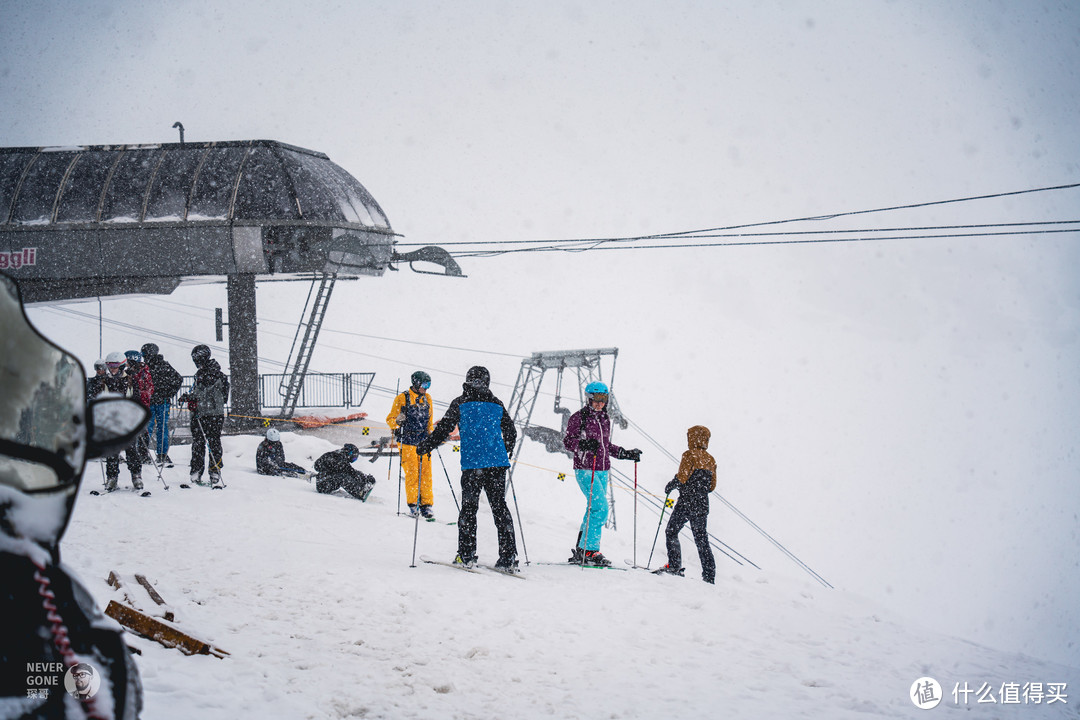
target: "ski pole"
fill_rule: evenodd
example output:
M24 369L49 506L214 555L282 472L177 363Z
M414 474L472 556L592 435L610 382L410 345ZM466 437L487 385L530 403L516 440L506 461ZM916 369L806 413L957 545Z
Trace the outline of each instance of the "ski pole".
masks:
M419 519L420 517L419 507L418 506L415 517L414 532L414 538L412 558L412 563L410 567L416 568L415 562L418 536ZM422 473L423 456L418 454L418 471ZM419 486L417 499L419 504Z
M442 460L440 448L436 447L436 451L443 469L447 480L459 514L460 514L460 506L456 497L451 479L450 478L443 459Z
M650 567L653 554L662 522L664 514L668 505L670 494L665 495L665 500L661 510L660 518L651 551L650 552L649 561L647 562L646 569Z
M163 476L164 461L163 459L159 461L155 458L154 466L155 466L157 477L162 483L164 485L164 489L168 492L169 487Z
M399 479L397 499L397 507L396 514L400 515L401 486L402 484L402 444L399 439L398 443L399 457ZM388 475L387 482L389 483L392 467L392 452L388 466ZM400 379L399 377L396 388L397 393L395 399L400 393ZM395 428L391 428L391 443L394 437Z
M596 469L596 454L594 451L592 463L592 474L590 482L590 488L587 506L587 512L585 518L584 545L587 546L592 523L591 522L591 508ZM584 570L585 560L585 556L587 549L583 545L580 564Z
M521 520L520 511L512 478L509 478L509 483L517 517L517 531L520 533L522 545L522 549L526 565L529 564L527 549L524 536L523 525Z
M400 505L403 480L403 461L404 445L398 440L399 460L399 477L398 490L397 513L399 515L401 514L400 509Z
M164 457L164 453L155 452L154 464L158 480L162 482L165 490L168 491L169 487L163 476L163 471L165 463ZM161 424L162 420L159 416L157 425L155 427L156 434L159 435L159 441L155 445L155 450L162 450L162 445L160 438L163 434ZM168 405L163 413L166 419L168 415Z
M634 461L634 509L633 532L633 563L636 567L636 549L637 527L638 488L638 474L637 469L638 465L638 461Z
M198 425L203 436L206 447L206 451L211 461L214 457L209 438L202 423L200 418L196 416L194 419ZM217 472L223 489L227 487L223 480L221 479L220 472L222 468L222 460L220 457L217 462L209 463L211 472L215 471ZM219 435L219 445L220 443L220 433Z

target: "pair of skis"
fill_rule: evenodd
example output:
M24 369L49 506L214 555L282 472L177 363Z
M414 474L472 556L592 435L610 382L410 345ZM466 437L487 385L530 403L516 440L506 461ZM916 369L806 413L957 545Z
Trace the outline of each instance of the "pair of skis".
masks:
M399 513L399 517L402 517L411 520L416 521L416 516L410 513ZM421 519L427 522L432 523L441 522L437 518L433 517L429 518L423 518L421 515ZM443 524L450 526L453 526L457 524L455 520L455 522L444 522Z
M579 562L536 562L535 565L557 566L572 567L597 570L614 570L623 571L628 569L608 565L599 565L583 564Z
M423 563L441 565L476 574L483 574L488 571L523 580L527 578L517 572L512 572L493 566L478 564L472 567L468 567L464 565L434 559L427 556L421 556L420 558Z
M105 489L101 491L95 490L91 490L88 494L95 496L100 496L110 494L114 492L124 492L137 494L141 497L147 497L151 496L151 492L149 490L132 488L130 489L117 487L111 490Z

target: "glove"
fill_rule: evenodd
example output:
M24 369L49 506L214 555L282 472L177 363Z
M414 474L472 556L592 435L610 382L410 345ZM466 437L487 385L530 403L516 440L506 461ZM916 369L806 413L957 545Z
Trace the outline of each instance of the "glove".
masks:
M579 441L578 448L581 451L594 452L598 450L600 446L598 440L594 438L587 438Z
M623 459L630 460L637 463L640 459L642 451L639 449L631 449L629 450L623 449L619 459Z
M665 495L670 495L680 484L677 478L673 478L665 487Z
M430 443L426 440L425 440L416 445L416 452L418 456L422 456L429 455L433 448Z
M401 439L401 429L396 427L393 431L393 437L395 440L400 441Z

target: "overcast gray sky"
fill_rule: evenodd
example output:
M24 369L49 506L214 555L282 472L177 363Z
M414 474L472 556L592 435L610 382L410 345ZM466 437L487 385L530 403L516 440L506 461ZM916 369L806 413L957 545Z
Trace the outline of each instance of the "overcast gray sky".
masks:
M0 145L13 146L172 142L182 120L188 141L270 138L324 152L365 184L407 242L429 243L639 235L879 208L1080 182L1080 6L1066 2L733 2L357 3L8 2L0 34ZM548 255L462 259L468 279L455 281L401 272L336 289L328 328L522 355L540 349L619 346L618 391L623 408L672 452L680 451L686 426L701 422L713 428L723 493L833 582L949 633L1080 665L1080 574L1078 412L1080 381L1080 243L1074 234ZM452 398L464 369L478 360L490 364L498 382L513 385L518 359L338 338L314 360L323 370L376 369L387 386L413 366L434 368L436 397ZM1080 195L1076 189L829 221L827 228L1077 220ZM307 288L262 286L259 306L289 320ZM97 355L96 325L66 325L56 313L40 311L38 321L79 340L84 361ZM165 322L162 307L106 301L106 313L150 325ZM212 307L224 304L222 289L183 288L171 301ZM260 325L260 355L283 360L289 345ZM655 451L641 464L654 486L671 474ZM749 545L737 520L717 511L714 526Z

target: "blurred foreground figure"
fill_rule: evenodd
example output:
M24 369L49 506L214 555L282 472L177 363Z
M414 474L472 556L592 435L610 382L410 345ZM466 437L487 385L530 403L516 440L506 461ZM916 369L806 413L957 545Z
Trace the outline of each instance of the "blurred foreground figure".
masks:
M0 578L0 616L5 626L0 646L0 718L100 718L122 720L137 718L142 706L141 683L118 625L97 611L90 594L60 561L60 540L70 519L87 459L115 454L132 443L146 426L148 411L132 401L106 393L88 405L85 399L86 376L78 360L41 336L27 320L15 283L0 273Z

